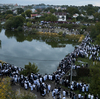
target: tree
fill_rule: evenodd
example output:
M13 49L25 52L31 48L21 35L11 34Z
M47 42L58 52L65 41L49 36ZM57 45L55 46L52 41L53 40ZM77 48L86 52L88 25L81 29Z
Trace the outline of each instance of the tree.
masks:
M23 12L22 11L21 16L23 16L25 19L25 13Z
M40 14L41 10L42 9L37 9L37 13Z
M13 21L13 27L16 28L20 26L22 27L24 23L25 19L24 17L20 16L16 16Z
M4 25L6 29L7 30L11 30L11 29L13 26L13 22L11 20L7 20Z
M47 15L49 14L45 15L45 21L57 21L58 19L55 15L51 14Z
M31 64L30 61L28 65L25 65L25 67L23 71L21 71L21 74L26 75L33 73L37 73L39 71L38 67L35 63Z
M20 25L22 27L24 23L25 18L21 16L17 16L15 17L10 17L9 20L8 19L5 23L5 27L7 30L11 30L13 28L18 28Z
M8 11L7 9L6 14L13 14L13 11L9 10Z
M28 16L26 17L31 17L31 15L32 11L29 9L25 11L25 14Z
M97 45L98 43L100 46L100 33L96 38Z
M4 18L9 19L11 17L13 17L13 14L9 14Z
M56 9L50 9L50 12L53 13L57 11Z
M94 15L95 21L100 21L100 13L96 12Z
M95 38L99 35L100 31L100 22L99 22L94 25L96 26L91 26L90 32L91 30L90 35L93 39L97 39Z
M88 4L87 11L88 16L89 15L93 15L95 12L95 10L92 4Z
M90 92L95 95L97 95L97 93L100 97L100 63L97 64L91 67L91 72L90 70L91 75L91 79L90 88Z
M76 8L72 7L68 7L67 10L67 11L71 16L76 13L80 14L79 13L79 10Z
M30 27L32 26L32 23L31 22L27 22L27 26Z
M20 14L25 11L21 8L17 8L17 14Z

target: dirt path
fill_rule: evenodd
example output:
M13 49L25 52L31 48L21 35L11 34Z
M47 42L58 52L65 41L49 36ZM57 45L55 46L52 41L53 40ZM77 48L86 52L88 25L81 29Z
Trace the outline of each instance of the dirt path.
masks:
M39 94L41 93L36 91L36 90L31 91L29 90L31 89L26 90L18 84L14 85L13 84L12 89L13 91L17 91L17 92L20 96L20 92L24 91L22 92L28 92L29 91L33 94L34 94L38 97L35 99L54 99L52 97L52 93L51 91L48 95L47 93L45 97L44 95L44 97ZM55 84L54 81L46 81L46 83L51 85L51 90L55 88ZM71 99L69 98L67 97L67 99ZM57 86L56 85L56 87L57 87ZM61 94L61 96L62 96L62 95Z

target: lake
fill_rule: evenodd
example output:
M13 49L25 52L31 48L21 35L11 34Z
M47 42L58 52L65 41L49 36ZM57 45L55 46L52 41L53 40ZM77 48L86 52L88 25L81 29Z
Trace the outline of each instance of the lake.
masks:
M60 61L69 53L73 51L75 46L70 43L68 43L68 40L66 38L60 39L56 37L56 38L51 37L47 37L47 38L43 36L25 36L23 33L23 36L20 32L18 36L17 33L10 32L6 33L4 29L2 29L0 35L1 44L0 51L0 60L2 60L8 63L13 64L16 66L20 67L24 67L26 65L30 62L33 63L33 62L37 65L39 69L39 73L44 74L46 73L49 74L53 73L57 68L59 64Z

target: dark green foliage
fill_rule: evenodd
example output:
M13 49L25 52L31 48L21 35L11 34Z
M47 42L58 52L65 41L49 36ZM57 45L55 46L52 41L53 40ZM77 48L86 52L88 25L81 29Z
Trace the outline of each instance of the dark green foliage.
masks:
M12 15L14 14L9 14L4 18L8 19L14 16Z
M27 17L31 17L31 15L32 11L29 9L30 10L26 10L25 13L27 16Z
M99 22L94 25L96 26L91 26L90 32L91 30L90 35L93 39L97 39L96 38L100 33L100 22Z
M94 15L95 21L100 21L100 13L96 12Z
M94 10L93 6L88 6L87 11L88 16L89 15L93 15L95 12L95 8Z
M23 31L23 29L20 25L17 29L17 31Z
M25 18L25 13L23 13L25 12L21 13L21 16Z
M27 26L30 27L32 26L32 23L31 22L27 22Z
M80 34L84 34L84 32L82 31L80 31Z
M90 74L90 70L87 68L81 68L76 70L78 78L79 77L89 76Z
M69 12L71 16L76 13L80 14L79 13L79 10L76 8L72 7L68 7L67 10L68 14Z
M25 67L23 71L21 71L21 74L26 75L30 75L28 74L34 73L34 74L38 72L39 70L36 64L35 63L31 64L30 61L28 65L25 65Z
M21 8L17 8L17 14L20 14L25 11Z
M10 10L8 10L7 9L6 14L12 14L14 13Z
M57 21L58 19L55 15L51 14L50 14L45 17L45 21Z
M11 30L13 26L13 22L10 20L8 20L6 21L4 27L5 25L5 29L10 30Z
M13 25L15 29L16 28L19 26L21 26L22 28L24 21L24 17L20 16L16 16L13 21Z
M92 78L91 79L90 88L90 92L94 94L95 95L97 95L97 93L100 97L100 63L97 64L91 67L91 73L90 71Z
M15 29L19 27L20 25L22 27L25 19L23 19L25 18L21 16L18 16L14 17L8 18L10 19L6 21L5 24L5 29L10 30L13 28Z

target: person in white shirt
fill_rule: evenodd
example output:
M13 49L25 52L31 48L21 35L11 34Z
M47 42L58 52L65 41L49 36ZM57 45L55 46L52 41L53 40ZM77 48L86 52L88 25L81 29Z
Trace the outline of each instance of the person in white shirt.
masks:
M55 89L54 91L53 89L52 94L53 99L55 99Z
M93 93L90 98L90 99L94 99Z
M88 95L88 99L92 98L91 97L90 92Z
M62 99L66 99L65 95Z
M24 82L24 87L27 91L28 87L26 83L25 84Z
M82 98L81 97L81 94L78 94L78 99Z
M32 92L33 90L33 85L30 86L31 90Z
M67 91L63 90L63 96L66 96L66 92Z
M49 83L48 88L48 94L50 92L51 86Z

